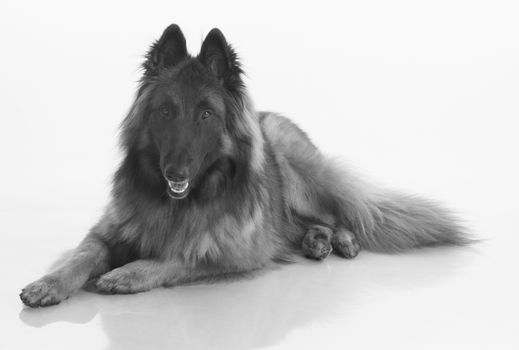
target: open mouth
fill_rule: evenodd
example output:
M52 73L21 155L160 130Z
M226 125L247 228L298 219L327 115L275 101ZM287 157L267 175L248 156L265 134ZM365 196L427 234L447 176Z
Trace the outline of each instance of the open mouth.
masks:
M168 194L171 198L178 199L182 199L186 197L189 192L190 189L188 180L184 180L179 182L171 181L168 180Z

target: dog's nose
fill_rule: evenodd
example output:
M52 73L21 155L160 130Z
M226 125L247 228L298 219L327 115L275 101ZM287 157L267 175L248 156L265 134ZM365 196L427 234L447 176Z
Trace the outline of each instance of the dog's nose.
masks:
M164 176L167 180L175 182L180 182L188 179L189 175L189 171L187 167L183 167L178 169L175 169L171 167L167 167L164 171Z

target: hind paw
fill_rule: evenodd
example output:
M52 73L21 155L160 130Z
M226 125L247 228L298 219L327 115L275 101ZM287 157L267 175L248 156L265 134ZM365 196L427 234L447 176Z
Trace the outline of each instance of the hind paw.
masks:
M334 234L332 238L331 243L335 253L347 259L351 259L357 256L361 249L361 247L358 241L353 233L347 230L343 229L338 229Z
M302 249L305 256L312 259L321 260L325 259L330 254L332 250L332 246L331 241L333 233L330 228L318 225L313 225L315 226L310 227L305 236L302 243Z

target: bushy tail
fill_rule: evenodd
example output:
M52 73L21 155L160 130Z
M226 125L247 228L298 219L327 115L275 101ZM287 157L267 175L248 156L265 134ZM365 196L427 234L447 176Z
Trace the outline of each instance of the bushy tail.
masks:
M380 252L398 252L414 248L442 245L464 245L473 241L466 234L464 229L450 212L433 202L422 198L379 190L374 190L370 187L361 185L357 179L346 173L342 172L338 173L334 171L336 176L340 176L340 181L336 177L334 194L339 200L340 211L347 226L349 226L356 235L364 249Z
M356 232L362 246L369 250L381 252L396 252L412 248L440 245L463 245L470 242L463 230L451 213L432 202L417 197L400 195L392 195L373 200L366 204L368 212L358 212L352 224L357 227Z

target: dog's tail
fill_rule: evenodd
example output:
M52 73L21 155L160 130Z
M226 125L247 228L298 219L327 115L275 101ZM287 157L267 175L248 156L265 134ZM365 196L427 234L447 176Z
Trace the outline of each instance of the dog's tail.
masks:
M333 172L342 179L335 177L334 196L338 199L339 211L346 225L350 227L357 237L362 247L368 250L391 253L403 251L408 249L442 245L464 245L473 242L451 212L431 201L414 196L404 195L381 190L366 190L370 187L361 185L354 177L341 171L340 174Z
M362 246L366 249L381 252L397 252L413 248L441 245L464 245L470 242L464 230L451 213L433 202L412 196L396 195L386 195L366 201L360 206L348 211L348 219Z

